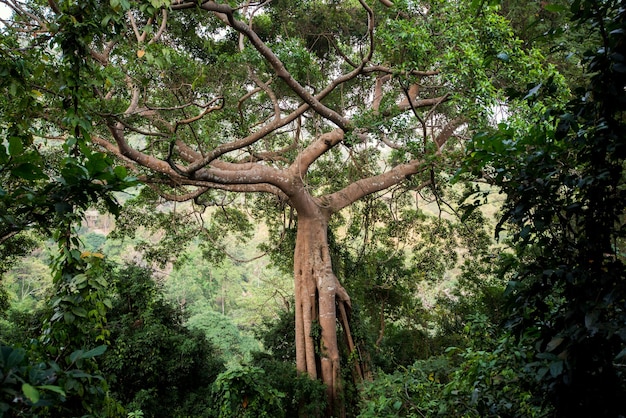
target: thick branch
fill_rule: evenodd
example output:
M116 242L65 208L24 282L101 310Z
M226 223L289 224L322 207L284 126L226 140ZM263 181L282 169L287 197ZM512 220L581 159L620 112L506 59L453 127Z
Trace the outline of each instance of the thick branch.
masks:
M287 178L283 172L274 168L257 163L230 163L222 161L214 161L212 165L195 173L193 179L225 184L253 184L266 183L277 187L284 191L289 189L289 183Z
M166 161L161 160L136 150L129 145L125 139L122 124L118 123L113 126L109 126L110 131L115 139L117 147L103 140L101 145L117 155L122 156L140 165L166 175L177 185L193 185L203 187L213 187L217 185L223 185L219 189L235 191L263 191L278 194L282 191L289 190L289 183L287 177L279 170L256 163L231 163L220 161L214 161L210 167L197 171L194 176L189 177L182 174L184 167L179 166L173 167ZM176 144L184 155L184 159L192 159L200 155L178 140ZM230 187L237 185L246 185L249 187Z
M90 49L90 54L97 62L103 66L108 66L110 54L117 41L111 41L107 42L103 51L99 52L93 49Z
M158 31L157 32L154 36L149 42L149 44L156 43L161 37L165 30L167 26L167 17L168 17L166 9L162 9L162 21Z
M377 76L375 82L374 91L374 95L372 103L372 110L376 113L380 112L379 111L383 96L383 84L392 78L392 74L387 74L383 76Z
M172 187L189 186L193 186L210 189L214 189L232 192L243 193L269 193L278 196L282 199L287 199L287 196L278 188L272 185L264 183L252 184L232 184L214 183L207 181L184 178L178 178L174 179L170 178L157 178L145 176L140 176L139 180L145 183L160 184L164 184Z
M344 137L344 132L340 129L336 129L327 133L323 134L302 151L301 151L292 165L290 166L289 171L303 178L312 163L323 154L330 149L342 141Z
M431 106L435 106L450 99L448 94L438 97L433 98L416 100L412 100L412 105L407 101L401 103L402 107L400 107L400 110L403 111L411 109L421 108Z
M403 181L409 177L425 170L428 166L417 160L408 163L399 165L394 167L389 171L372 177L362 179L350 184L343 189L321 198L328 206L332 212L337 212L364 197L373 193L384 190Z
M206 166L219 157L229 152L247 147L251 145L278 129L290 123L306 112L309 108L308 104L304 104L286 117L274 120L257 131L250 135L242 139L222 144L214 148L205 154L204 158L196 160L186 168L186 172L190 174Z
M116 142L119 154L127 158L140 165L171 177L179 177L175 170L166 162L136 150L127 143L124 133L124 126L119 122L114 125L109 125L108 128Z
M455 130L460 127L464 124L467 123L467 119L464 117L458 117L448 122L443 129L435 138L435 143L438 149L441 149L452 135L453 135Z

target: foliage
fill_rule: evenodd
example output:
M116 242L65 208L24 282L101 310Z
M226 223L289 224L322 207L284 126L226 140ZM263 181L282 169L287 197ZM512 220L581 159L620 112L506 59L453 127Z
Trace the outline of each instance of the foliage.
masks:
M18 234L6 239L0 239L0 320L9 308L11 302L10 295L4 275L24 256L34 249L37 245L37 239L31 234Z
M9 239L3 240L0 244L0 258L3 262L0 268L0 274L4 275L15 263L21 257L27 254L37 246L38 240L31 234L21 234L12 237Z
M109 324L111 345L109 351L102 358L101 370L109 381L112 395L129 410L141 410L146 417L183 416L206 416L209 406L204 399L209 396L210 386L223 367L215 352L214 347L205 340L204 336L183 326L184 319L179 311L165 300L162 290L155 282L150 271L140 267L131 265L110 272L115 284L115 295L112 309L109 315Z
M213 400L218 418L241 417L264 417L275 418L285 417L285 411L282 407L282 400L286 395L274 388L262 368L250 366L243 366L230 369L220 374L213 385Z
M449 365L446 359L438 359L434 357L427 360L420 360L402 371L397 371L391 374L377 373L375 380L364 384L362 394L361 409L359 417L365 418L398 416L402 417L437 416L440 409L444 407L442 396L443 386L449 372Z
M281 407L286 417L307 417L312 418L324 416L327 407L326 392L325 386L319 381L312 380L307 376L297 371L294 366L292 360L285 360L269 354L256 352L253 356L252 365L260 368L264 371L268 381L272 383L272 387L285 395L280 399L281 403Z
M20 308L23 310L31 309L40 304L44 303L45 298L50 294L52 282L50 269L43 258L46 256L41 251L39 255L32 254L30 257L23 257L3 276L3 284L12 296L11 304L13 308Z
M571 7L575 25L594 32L599 43L594 50L587 51L583 62L589 79L587 89L580 89L564 111L555 110L546 113L545 122L536 126L526 135L519 136L511 127L502 124L496 133L476 136L468 165L483 171L507 195L498 229L506 228L515 245L517 260L508 266L515 268L509 290L513 310L510 321L511 329L519 339L536 348L535 356L526 365L534 372L560 416L584 415L615 416L624 414L623 398L626 387L622 369L626 343L626 319L621 305L626 294L626 282L623 253L625 196L624 191L624 164L626 156L624 114L626 75L624 64L626 42L624 37L626 12L619 2L575 1Z
M229 317L205 307L204 311L190 316L187 322L189 329L201 332L210 343L214 346L225 363L248 363L251 359L251 352L260 350L258 341L236 326Z
M326 389L321 382L312 380L307 376L297 371L293 366L296 354L293 342L295 338L294 325L294 312L287 310L279 310L276 318L267 318L262 327L257 328L255 333L257 338L261 341L266 352L259 352L253 353L253 359L251 365L263 369L267 378L275 389L285 395L281 400L283 409L287 417L295 416L318 417L325 416L327 406Z
M89 414L85 416L115 417L119 411L114 403L94 404L92 396L95 395L104 398L104 393L96 393L102 389L96 382L104 380L101 375L92 375L82 370L84 362L101 355L106 349L105 344L88 351L78 350L69 355L70 362L64 369L56 361L29 358L25 349L0 346L0 416L25 416L44 417L65 416L76 414L67 406L72 404L71 399L82 399L84 408Z
M59 256L55 278L57 285L50 301L33 315L24 314L20 323L11 328L8 342L17 345L3 347L4 367L3 395L16 397L19 401L15 404L8 404L18 413L25 413L43 417L54 416L97 416L110 417L119 416L122 407L109 396L107 384L99 368L97 359L107 350L106 313L110 304L107 291L107 281L103 280L104 266L101 258L90 254L81 254L76 250L70 250L61 254L72 257L70 262ZM16 318L17 311L11 311L11 319ZM21 387L21 391L16 390L16 385ZM27 348L16 348L20 344Z
M97 270L100 280L111 285L102 290L90 289L89 294L95 295L103 291L112 306L97 322L97 309L92 309L93 316L61 316L52 325L48 322L55 312L66 312L61 304L55 308L51 305L36 305L27 313L12 307L8 312L8 321L1 322L2 344L21 345L26 349L8 348L24 354L16 384L28 383L40 392L41 406L37 403L38 416L45 417L55 413L65 416L92 416L115 417L122 416L123 411L141 411L145 417L164 416L210 416L210 407L205 400L210 397L211 385L223 367L214 349L200 333L191 331L183 326L184 319L179 311L169 304L148 270L134 266L115 269L97 256L99 271L92 266L86 273L89 278ZM79 282L65 298L74 302L68 312L80 312L76 308L87 308L90 302L81 296L81 287L84 282ZM80 347L99 337L98 324L105 324L107 345L97 346L98 351L79 348L72 352L73 347ZM14 390L14 384L7 381L6 391ZM55 384L63 392L62 396L55 393ZM65 338L67 347L59 346L59 341ZM20 403L15 410L29 408ZM163 415L165 407L169 415ZM45 336L39 340L43 330Z
M551 416L550 408L543 406L540 394L532 378L522 370L531 354L527 346L517 345L510 339L498 337L499 330L488 323L484 317L476 316L465 326L471 345L465 348L449 348L444 354L417 361L412 365L390 374L378 374L373 382L364 384L360 417L388 417L395 416L418 417L546 417Z
M523 43L524 49L535 48L541 50L546 60L556 67L561 74L566 78L571 90L585 84L582 66L577 65L585 52L597 42L597 34L588 28L580 26L573 28L571 24L572 13L570 9L571 0L553 0L548 3L531 1L520 2L513 0L500 0L501 12L509 21L516 35Z
M103 377L95 357L104 353L107 348L109 332L106 328L107 312L111 305L107 290L108 284L104 278L105 266L101 255L81 253L70 246L73 241L70 237L67 243L61 240L61 250L53 270L54 291L44 311L44 321L39 338L40 344L29 348L29 353L35 358L42 358L49 363L53 369L69 370L75 368L75 372L69 373L62 386L65 393L60 403L51 405L49 412L51 416L60 415L115 416L122 410L119 404L109 396L107 383Z
M117 213L118 205L111 192L122 190L133 182L124 167L116 167L109 156L90 147L93 115L87 105L89 93L96 85L99 75L83 57L88 45L106 30L100 27L102 3L94 2L60 2L54 5L57 12L49 21L54 36L26 36L15 28L24 22L18 8L13 4L14 20L0 27L0 206L0 239L2 262L6 260L7 248L26 243L20 233L29 229L35 229L53 236L59 247L52 266L54 290L47 313L40 345L25 352L15 348L6 349L11 368L19 367L18 373L28 373L28 377L12 376L13 384L21 379L25 403L35 406L46 404L41 416L105 415L118 412L118 405L106 396L107 386L100 374L94 357L103 353L107 346L106 311L110 307L100 254L81 254L74 229L84 212L90 206L101 202L111 213ZM48 108L58 109L54 116L42 117ZM51 131L47 128L56 122L64 129ZM57 397L47 404L48 392ZM49 141L58 143L57 147L50 145ZM21 254L17 250L9 255Z
M257 339L262 342L264 349L268 351L276 361L294 362L296 354L294 345L295 337L294 325L295 321L295 313L291 310L279 310L274 318L269 318L265 320L262 326L258 327L255 331L255 335Z
M85 252L81 253L76 249L69 249L65 247L60 257L56 260L57 264L53 277L54 293L48 302L51 309L50 316L43 331L44 337L44 344L49 344L50 353L55 356L61 354L62 350L74 347L79 348L94 343L108 343L110 332L107 328L107 311L112 308L112 302L109 296L109 283L105 276L106 266L102 254Z

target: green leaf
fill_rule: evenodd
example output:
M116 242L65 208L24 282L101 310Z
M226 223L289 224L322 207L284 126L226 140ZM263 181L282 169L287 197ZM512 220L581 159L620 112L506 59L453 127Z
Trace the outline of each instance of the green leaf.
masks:
M98 356L103 354L107 349L107 345L100 345L86 352L82 355L82 358L90 358Z
M16 177L21 178L27 180L31 180L46 179L47 177L40 168L31 163L22 163L16 167L11 170L11 174Z
M88 280L88 276L85 274L79 274L75 276L74 276L73 280L76 285L86 282Z
M40 389L44 389L53 392L57 393L65 397L66 395L62 388L58 386L48 385L42 385L37 387Z
M84 351L82 350L76 350L70 354L70 362L74 363L75 362L79 359L83 358Z
M12 349L9 347L10 350L12 350L9 355L6 361L5 367L10 369L11 368L15 367L21 363L24 358L24 351L20 349Z
M98 173L102 172L109 166L109 162L107 159L105 154L99 153L93 153L90 157L85 163L85 167L86 167L90 175L94 175Z
M101 26L107 26L109 22L113 19L114 19L115 16L110 14L108 14L102 19L101 24Z
M80 307L73 307L72 309L72 313L76 316L84 318L87 317L87 312L84 308Z
M18 137L10 137L9 140L9 145L8 149L10 155L15 156L22 154L23 150L23 148L22 139Z
M567 7L566 7L562 5L551 4L547 4L542 8L547 11L556 13L561 12L567 11Z
M23 383L22 386L22 391L31 403L36 404L39 400L40 396L38 390L34 387L31 385L27 383Z
M114 172L117 178L120 179L125 179L127 176L127 171L125 167L123 166L118 166L114 168Z
M75 319L75 316L69 312L64 312L63 317L65 322L69 323L73 323Z

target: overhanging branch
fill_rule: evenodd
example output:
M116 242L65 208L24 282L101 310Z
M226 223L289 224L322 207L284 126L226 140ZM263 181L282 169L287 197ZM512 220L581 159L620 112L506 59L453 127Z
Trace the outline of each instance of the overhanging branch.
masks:
M395 166L390 170L381 174L356 181L338 191L321 198L323 202L327 203L331 211L337 212L355 202L363 197L379 191L385 190L392 186L400 183L409 177L427 169L429 166L417 160Z

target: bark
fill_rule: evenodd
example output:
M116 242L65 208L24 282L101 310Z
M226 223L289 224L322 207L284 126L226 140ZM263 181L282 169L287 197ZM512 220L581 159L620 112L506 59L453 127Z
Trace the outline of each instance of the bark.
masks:
M309 197L307 208L300 208L298 215L298 226L294 258L296 341L296 361L298 370L306 373L313 379L319 378L326 385L329 404L329 414L344 414L338 395L341 393L340 362L339 343L337 337L337 304L341 305L345 313L345 306L349 306L349 297L333 272L327 237L328 222L331 213ZM348 341L352 342L346 316L340 320L344 326Z

